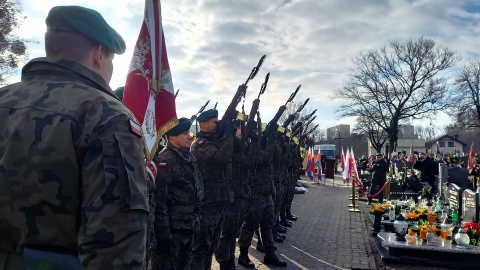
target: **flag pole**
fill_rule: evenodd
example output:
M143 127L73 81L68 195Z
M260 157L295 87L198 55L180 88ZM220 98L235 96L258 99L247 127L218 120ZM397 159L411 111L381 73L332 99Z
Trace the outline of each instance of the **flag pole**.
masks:
M355 173L355 180L352 181L352 208L349 208L349 212L356 213L360 212L360 211L356 205L355 192L355 184L357 179L357 175Z

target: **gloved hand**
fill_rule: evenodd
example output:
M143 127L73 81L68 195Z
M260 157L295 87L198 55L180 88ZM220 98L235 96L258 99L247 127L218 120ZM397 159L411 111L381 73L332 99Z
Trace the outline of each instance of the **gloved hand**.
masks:
M157 250L159 253L166 254L173 254L175 251L175 244L173 238L166 238L164 239L157 239Z
M230 123L227 123L225 130L226 133L231 134L235 134L237 132L237 128L234 124L233 122L228 122Z

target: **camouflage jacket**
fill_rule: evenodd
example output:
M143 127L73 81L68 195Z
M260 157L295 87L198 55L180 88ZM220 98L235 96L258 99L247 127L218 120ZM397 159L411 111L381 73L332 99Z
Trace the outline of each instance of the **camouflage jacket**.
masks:
M250 186L249 188L248 180L249 170L251 169L252 163L245 155L241 153L241 139L234 137L234 148L232 160L232 171L231 184L235 197L249 197L251 193ZM247 145L244 145L245 150L247 147Z
M45 58L31 60L23 69L21 82L0 89L0 252L22 255L24 246L34 246L39 249L45 248L78 255L82 267L92 269L142 269L145 253L145 224L148 211L145 162L141 137L132 131L131 126L135 125L127 109L98 74L75 62L64 60L52 62Z
M155 228L155 232L157 239L166 239L171 238L171 230L190 230L195 231L199 226L199 209L202 203L204 196L204 191L202 178L195 157L187 151L178 148L167 142L167 146L159 153L155 159L158 169L156 180L156 187ZM182 207L186 209L178 209Z
M281 183L280 178L281 171L280 169L282 154L282 150L281 146L277 143L275 143L274 146L274 152L272 160L272 165L274 176L274 181L275 185L276 185Z
M227 134L220 142L214 141L211 133L199 132L191 146L191 152L197 159L198 165L203 179L204 187L204 201L206 205L223 205L227 204L233 200L232 191L227 179L227 165L232 162L233 146L233 135Z
M273 182L274 178L272 161L275 149L275 146L272 142L265 147L266 148L261 150L259 156L257 156L257 162L256 171L250 184L252 190L252 194L271 194L275 191Z

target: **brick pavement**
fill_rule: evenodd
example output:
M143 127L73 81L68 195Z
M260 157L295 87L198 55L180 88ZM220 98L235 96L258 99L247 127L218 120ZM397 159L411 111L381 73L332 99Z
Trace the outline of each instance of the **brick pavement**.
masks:
M347 197L352 190L340 184L341 180L336 179L334 188L327 180L327 185L311 185L307 194L295 194L292 212L300 218L288 230L284 243L277 244L278 249L276 253L289 264L287 269L376 269L367 231L364 213L350 213L347 206L350 202ZM249 253L251 259L259 269L286 269L277 267L269 267L262 264L264 254L255 250L256 240L254 237ZM215 261L212 265L212 269L220 269ZM246 268L237 265L237 270ZM237 247L236 258L239 252Z

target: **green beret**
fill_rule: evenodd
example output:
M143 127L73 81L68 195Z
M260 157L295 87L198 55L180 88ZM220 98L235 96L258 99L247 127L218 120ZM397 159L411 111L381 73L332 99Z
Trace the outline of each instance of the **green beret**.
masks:
M174 127L165 133L166 136L176 136L190 129L192 122L187 118L180 118L179 121L179 123Z
M46 24L48 29L72 31L77 32L98 43L104 46L116 54L123 54L126 49L126 45L123 39L114 29L110 27L101 15L101 14L94 10L78 6L56 6L51 9L46 19Z
M114 92L115 95L121 100L123 99L124 91L124 86L122 87L118 87Z
M209 110L204 111L197 117L197 121L200 122L202 122L207 121L213 118L218 118L218 111L215 109L211 109Z

